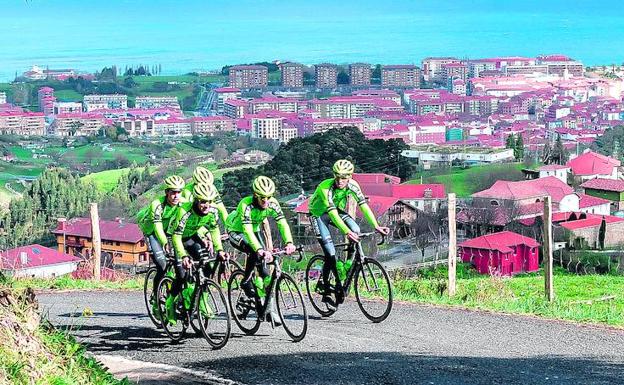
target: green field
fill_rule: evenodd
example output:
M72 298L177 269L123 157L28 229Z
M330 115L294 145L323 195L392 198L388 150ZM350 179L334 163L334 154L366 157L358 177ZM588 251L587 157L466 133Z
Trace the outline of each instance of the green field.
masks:
M535 315L547 318L624 326L624 276L604 275L573 275L561 269L555 269L554 283L555 299L551 304L544 297L544 275L530 274L503 278L478 275L465 264L458 264L457 294L450 299L446 292L447 268L421 271L421 277L409 279L395 279L395 299L415 302L448 305L518 314Z
M106 192L110 192L116 187L118 182L122 175L127 174L131 168L123 168L121 169L109 170L90 174L85 176L81 178L84 182L94 182L99 191Z
M83 95L73 90L69 89L64 89L62 90L55 90L54 94L57 99L63 101L73 101L82 102L83 100Z
M417 184L421 183L421 175L422 177L422 183L441 183L445 185L448 194L450 192L456 193L458 197L468 197L479 190L474 181L486 174L492 172L500 173L506 171L519 171L527 166L521 163L507 164L496 164L477 166L473 166L466 169L462 169L458 167L454 167L451 169L439 170L431 170L423 171L414 178L406 183Z

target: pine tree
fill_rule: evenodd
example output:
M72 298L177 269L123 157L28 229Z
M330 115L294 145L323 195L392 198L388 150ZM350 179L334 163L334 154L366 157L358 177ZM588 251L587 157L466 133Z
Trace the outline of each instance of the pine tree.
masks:
M522 160L524 157L524 146L523 139L521 134L518 134L514 146L514 157L518 160Z

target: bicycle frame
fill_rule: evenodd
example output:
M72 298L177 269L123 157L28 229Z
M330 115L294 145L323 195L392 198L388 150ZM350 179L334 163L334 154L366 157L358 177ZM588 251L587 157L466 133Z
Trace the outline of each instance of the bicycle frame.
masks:
M349 248L351 247L355 247L355 250L352 251L353 264L347 273L347 276L345 280L342 284L345 296L349 293L351 285L355 278L356 271L358 271L358 267L362 266L365 258L367 257L364 252L360 241L354 242L351 241L334 245L336 248L343 247ZM359 235L362 239L373 235L376 233L364 233ZM382 235L382 240L376 245L382 245L385 241L385 235ZM347 248L347 259L350 253Z

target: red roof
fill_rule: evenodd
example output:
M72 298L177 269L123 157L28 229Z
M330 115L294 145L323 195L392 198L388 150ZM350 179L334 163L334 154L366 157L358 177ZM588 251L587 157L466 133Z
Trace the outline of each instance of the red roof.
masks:
M560 223L561 226L569 230L574 230L584 228L592 227L596 227L600 226L603 216L606 223L615 223L624 221L624 219L617 217L608 215L604 216L588 214L586 219L577 220L565 222Z
M561 165L555 164L550 164L552 165L547 165L543 166L538 169L540 171L553 171L558 170L571 168L568 166Z
M497 250L504 253L512 252L511 246L515 246L523 244L529 247L536 247L540 244L535 240L510 231L501 232L485 235L480 237L468 240L458 245L461 247L466 247L490 250Z
M585 182L580 186L586 189L592 189L621 192L624 192L624 180L618 180L599 178L595 178Z
M580 209L602 205L612 203L609 200L584 194L576 194L580 197L579 206Z
M140 241L144 238L143 234L137 224L120 221L115 221L99 220L100 230L100 235L102 240L130 243L136 243ZM91 238L91 222L90 218L73 218L63 224L62 222L52 233L56 234ZM61 226L65 227L64 232Z
M80 258L63 253L58 252L57 250L42 246L37 244L26 246L24 246L8 250L4 252L0 253L0 268L3 270L16 270L44 266L73 262L77 262L81 260ZM24 251L27 257L27 263L23 266L20 255Z
M613 173L613 168L621 165L621 161L590 151L589 151L567 162L567 165L571 168L574 175L609 175Z
M399 199L394 197L376 196L368 196L368 204L371 209L376 217L378 218L385 214L391 207L399 201ZM363 217L360 210L356 210L356 217L361 218Z
M575 192L572 188L554 176L550 176L542 178L515 182L509 181L496 181L493 186L488 189L472 194L472 197L483 198L494 198L516 200L541 197L548 195L551 196L554 202L560 202L566 196Z
M360 184L384 183L399 184L401 179L398 177L383 173L354 173L353 178Z

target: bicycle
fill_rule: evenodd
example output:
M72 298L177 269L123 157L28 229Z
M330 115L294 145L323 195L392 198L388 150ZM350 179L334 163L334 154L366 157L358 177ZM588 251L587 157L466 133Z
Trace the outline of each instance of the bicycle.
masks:
M153 305L156 300L153 291L153 281L157 272L157 268L153 265L145 271L137 272L137 274L141 274L145 273L144 288L144 300L149 318L155 326L157 328L162 328L162 321L153 313ZM173 268L176 259L173 256L167 255L166 259L165 276L175 277L175 272Z
M295 342L299 342L304 338L307 331L308 321L307 311L302 293L295 279L287 273L283 272L281 268L281 256L285 254L284 249L272 253L274 258L273 262L266 264L274 267L271 276L265 278L268 282L264 296L259 293L258 287L254 287L254 295L260 298L260 309L256 309L256 298L249 298L241 287L244 277L244 270L235 271L230 278L228 286L228 300L234 321L245 334L252 335L257 332L262 322L270 312L269 305L271 296L275 295L274 299L276 303L277 310L281 323L289 337ZM301 261L303 257L303 247L299 246L296 250L299 255L297 262ZM271 318L271 326L275 329L275 320ZM255 270L251 276L252 282L256 276Z
M207 258L207 277L216 281L223 289L227 289L227 285L232 274L238 270L243 270L242 266L228 253L224 258L211 257L209 250L204 247L200 252L201 258Z
M225 346L229 339L231 331L231 318L224 294L220 286L206 274L211 258L204 257L194 262L188 273L191 283L188 278L184 280L181 290L174 305L175 317L172 323L167 317L166 301L170 297L175 278L167 276L162 279L158 287L158 307L164 319L162 323L165 332L173 342L179 342L185 335L189 325L203 336L213 349L219 349ZM199 323L199 327L195 326L195 321Z
M359 234L360 241L356 242L351 241L335 245L336 248L347 247L347 256L346 261L352 260L352 264L346 272L342 287L344 292L339 293L336 284L336 279L334 271L330 272L328 281L325 285L321 284L323 280L322 273L326 259L325 255L315 255L309 261L305 272L306 290L311 303L315 310L323 317L329 317L335 313L339 304L338 297L347 298L352 282L354 286L355 295L359 308L366 317L374 323L379 323L386 319L391 312L393 301L392 287L390 279L386 271L378 261L365 255L362 248L361 241L375 234L375 232ZM335 305L322 302L322 297L328 294L333 295ZM385 236L384 235L378 245L385 243Z

